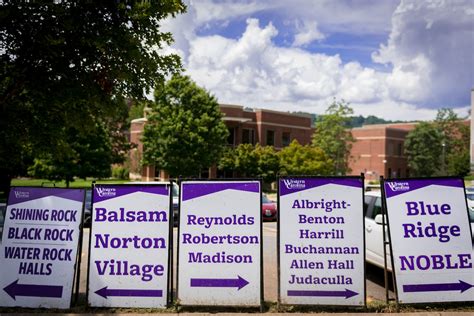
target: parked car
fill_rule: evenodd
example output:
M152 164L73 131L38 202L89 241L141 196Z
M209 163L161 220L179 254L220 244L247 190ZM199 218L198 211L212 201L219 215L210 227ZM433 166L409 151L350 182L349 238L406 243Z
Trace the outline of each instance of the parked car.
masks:
M467 190L470 188L466 188L466 197L467 201L469 218L471 227L472 238L474 242L474 189L472 190Z
M277 218L277 205L275 201L270 200L266 194L262 193L262 217L263 221L275 221Z
M369 191L371 192L366 192L364 206L365 219L366 261L370 263L383 268L384 267L383 246L383 228L382 206L381 191ZM473 232L473 241L474 239L474 189L471 193L466 193L467 200L469 208L469 217L471 228L471 232ZM387 246L387 262L388 270L392 270L391 265L390 250ZM386 234L388 240L388 233L387 235Z
M90 189L86 189L86 195L84 209L84 227L90 227L92 218L92 190Z
M366 254L366 261L370 263L383 268L384 266L384 250L383 231L382 204L381 191L370 191L365 193L364 209L365 217L365 232ZM387 267L390 272L391 270L390 248L387 245ZM386 236L388 238L388 232Z
M179 187L177 183L173 182L172 193L172 204L173 220L173 224L174 226L178 226L179 218Z

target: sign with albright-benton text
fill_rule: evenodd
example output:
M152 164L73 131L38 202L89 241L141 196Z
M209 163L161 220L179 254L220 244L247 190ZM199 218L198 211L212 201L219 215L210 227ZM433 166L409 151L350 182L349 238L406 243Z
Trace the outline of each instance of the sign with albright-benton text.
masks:
M182 181L181 186L178 255L178 299L182 305L227 305L260 306L262 299L261 289L262 279L261 267L262 263L261 250L261 186L260 181Z
M434 178L427 179L387 180L383 183L384 187L392 252L392 259L399 301L405 303L464 301L474 301L474 273L472 256L473 250L464 190L463 180L454 178Z
M298 177L279 178L279 217L278 221L279 251L279 280L280 284L279 301L283 304L342 305L365 306L364 245L363 194L363 180L358 177L332 178Z
M0 306L13 306L37 308L69 308L72 296L75 268L85 192L79 189L37 188L29 187L12 187L10 191L4 224L0 258Z
M96 185L93 189L93 202L92 223L90 239L90 257L89 268L88 301L91 306L116 307L166 307L168 299L169 288L170 242L170 218L171 188L170 184L156 185Z

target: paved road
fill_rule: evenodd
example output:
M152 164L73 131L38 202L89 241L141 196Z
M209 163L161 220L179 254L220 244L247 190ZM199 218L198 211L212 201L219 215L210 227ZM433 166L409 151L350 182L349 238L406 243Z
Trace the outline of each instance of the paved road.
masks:
M264 223L263 233L264 279L264 297L265 301L277 302L277 265L276 234L277 230L275 221L271 223ZM368 265L366 273L367 277L367 295L368 301L375 300L385 300L385 292L383 284L384 279L383 270L374 266ZM87 266L89 235L89 229L85 229L84 232L83 249L82 254L80 292L86 293ZM176 243L175 241L174 256L174 277L176 277ZM174 240L177 241L177 230L175 227L174 232ZM393 297L393 293L391 291L391 297Z

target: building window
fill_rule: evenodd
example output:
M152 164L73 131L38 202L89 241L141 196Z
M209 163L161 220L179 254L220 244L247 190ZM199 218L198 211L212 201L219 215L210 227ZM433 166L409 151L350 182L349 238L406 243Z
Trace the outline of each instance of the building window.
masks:
M402 156L402 143L399 143L397 149L397 154L398 156Z
M230 146L234 146L235 144L235 128L228 128L229 134L227 141L227 144Z
M395 154L395 144L392 142L388 142L388 147L387 152L388 150L388 155L391 156Z
M275 132L272 130L267 130L266 133L266 145L270 146L274 146L275 142L274 143Z
M290 132L283 132L282 135L282 146L285 147L289 145L291 141L291 137Z
M242 143L247 144L255 144L255 134L254 129L243 129L242 134Z

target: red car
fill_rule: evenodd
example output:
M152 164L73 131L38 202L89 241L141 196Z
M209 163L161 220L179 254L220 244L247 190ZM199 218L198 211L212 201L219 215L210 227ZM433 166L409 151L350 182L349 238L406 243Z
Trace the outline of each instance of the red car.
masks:
M277 218L277 204L269 199L266 194L262 194L262 217L263 221L275 221Z

